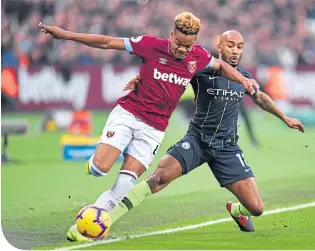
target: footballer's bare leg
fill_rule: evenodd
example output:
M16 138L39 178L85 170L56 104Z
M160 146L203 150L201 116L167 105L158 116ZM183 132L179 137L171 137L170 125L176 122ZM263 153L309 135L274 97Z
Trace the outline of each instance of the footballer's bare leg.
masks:
M123 165L122 165L120 173L121 172L127 171L134 173L139 177L143 174L146 170L145 166L135 158L132 156L128 154L125 154L124 159Z
M230 184L225 187L230 191L237 197L239 201L248 211L252 216L260 216L263 212L263 205L259 192L256 182L254 177L252 177Z
M174 180L179 177L182 176L182 172L183 170L179 162L172 156L167 154L162 159L159 163L157 169L148 177L146 181L148 184L150 188L152 193L156 193L163 189L164 188Z
M121 152L119 149L111 145L104 143L99 143L94 154L88 161L85 168L86 173L97 177L101 176L105 176L110 170L115 162L119 156Z
M263 212L263 204L259 192L254 176L231 184L224 186L235 195L240 202L228 202L226 206L228 210L233 218L238 224L241 230L244 231L250 232L254 231L254 226L250 216L260 216Z
M109 213L112 224L133 208L139 205L149 196L154 193L158 192L164 188L174 180L182 175L182 168L180 164L173 156L169 155L165 155L159 163L157 168L147 179L142 181L133 187L117 206L116 208Z

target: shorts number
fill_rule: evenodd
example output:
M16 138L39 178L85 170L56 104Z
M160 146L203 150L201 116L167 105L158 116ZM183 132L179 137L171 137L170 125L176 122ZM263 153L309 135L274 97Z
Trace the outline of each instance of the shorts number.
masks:
M247 161L243 153L241 154L236 154L236 157L240 160L240 164L241 163L244 168L246 163L247 166L249 166Z
M155 155L157 150L159 146L160 145L157 145L153 152L153 155Z

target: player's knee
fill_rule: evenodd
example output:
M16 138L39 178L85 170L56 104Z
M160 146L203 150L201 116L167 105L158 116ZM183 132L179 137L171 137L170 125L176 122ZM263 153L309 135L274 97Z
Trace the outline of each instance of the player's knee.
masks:
M162 177L161 174L157 173L154 173L153 175L148 178L147 182L150 188L152 193L155 193L159 191L160 190L161 190L162 181Z
M250 210L252 215L257 217L262 215L264 210L263 206L262 204L258 204Z
M182 170L180 164L176 161L178 160L170 160L170 157L164 157L159 163L157 168L155 172L147 179L147 183L148 183L151 189L152 193L156 193L164 188L171 182L182 175Z
M111 167L109 166L105 163L104 162L102 159L103 158L101 158L96 155L95 154L93 161L93 163L90 163L95 166L103 172L106 173L110 170Z
M103 158L102 158L97 155L95 155L93 161L94 162L90 164L92 164L98 168L100 170L105 173L108 173L110 170L112 166L105 162Z
M158 167L157 171L152 174L147 180L147 182L149 185L152 192L153 193L155 193L159 191L165 187L167 183L165 179L163 178L164 174L163 175L163 170L161 170L159 166Z

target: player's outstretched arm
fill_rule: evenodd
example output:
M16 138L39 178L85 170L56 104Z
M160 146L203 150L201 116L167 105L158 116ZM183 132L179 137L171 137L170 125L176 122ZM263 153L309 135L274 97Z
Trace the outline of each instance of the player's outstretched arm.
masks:
M55 26L47 26L43 24L40 21L39 26L41 28L41 32L43 32L46 34L50 34L54 39L70 40L84 44L91 47L103 49L108 49L125 50L125 46L123 38L112 37L103 35L92 34L76 33L64 30L59 27Z
M289 128L297 129L302 132L304 132L304 127L301 122L297 119L288 117L276 106L271 98L265 93L259 90L258 90L255 95L249 97L261 108L266 111L274 115L279 118L287 124Z
M252 95L256 92L254 86L257 90L259 87L258 83L253 79L249 79L243 76L243 75L230 65L222 60L218 59L217 59L213 57L212 60L213 60L213 64L211 66L212 69L216 71L220 72L221 75L230 80L239 83Z

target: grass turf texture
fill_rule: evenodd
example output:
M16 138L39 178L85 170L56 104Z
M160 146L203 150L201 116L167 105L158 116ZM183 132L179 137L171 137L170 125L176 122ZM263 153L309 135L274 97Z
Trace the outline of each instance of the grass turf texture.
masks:
M42 114L19 114L12 117L23 117L29 120L32 126L30 133L25 136L10 137L9 156L15 161L2 166L2 229L8 241L16 247L27 249L37 248L46 249L75 245L65 241L65 234L81 207L94 202L101 193L112 185L119 169L119 164L115 165L112 171L108 176L99 179L83 174L84 162L64 162L61 156L60 133L40 133L36 130ZM241 137L240 144L255 174L266 209L306 203L315 200L315 171L314 167L315 145L315 129L307 128L305 134L289 129L281 122L266 113L254 114L254 125L262 145L260 149L253 149L249 143L242 123L239 129ZM268 216L255 220L257 232L249 235L239 232L232 222L184 232L144 238L105 245L107 249L257 249L313 249L315 236L314 209L304 209L302 213L297 211ZM213 220L229 216L225 210L225 202L235 197L220 187L207 166L203 166L175 182L160 193L150 197L146 202L128 214L114 225L110 234L114 236L122 236L128 234L136 234ZM181 138L188 128L180 122L178 114L174 114L166 134L164 142L150 171L141 178L144 178L152 171L169 146ZM107 112L93 112L93 121L95 136L100 134L107 116ZM93 246L91 249L106 248L103 246Z
M180 248L185 250L204 249L222 249L226 250L235 249L258 249L262 250L285 249L308 249L315 246L315 235L314 222L310 220L313 216L315 212L315 207L291 212L285 212L281 214L270 215L256 219L257 231L253 233L245 233L238 231L238 227L230 222L220 224L196 229L177 233L172 233L165 235L150 236L137 239L132 239L116 243L102 244L83 248L86 250L109 250L140 249L144 250L149 249L158 249L160 250L171 249L175 250Z

